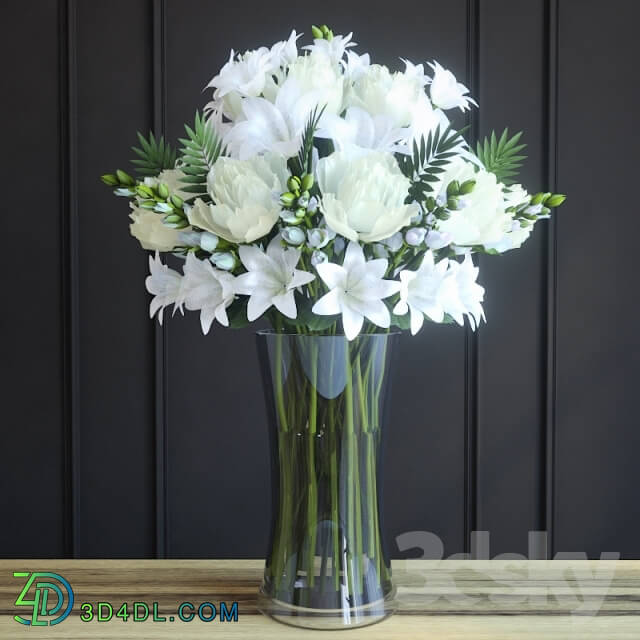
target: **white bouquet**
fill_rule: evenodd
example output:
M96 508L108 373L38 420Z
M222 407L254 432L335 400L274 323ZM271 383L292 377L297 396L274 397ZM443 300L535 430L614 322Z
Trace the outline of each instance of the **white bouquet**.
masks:
M207 334L214 321L237 328L264 316L277 332L334 335L342 330L350 341L360 334L387 331L391 325L417 333L425 320L463 323L466 316L474 329L483 317L483 288L478 283L473 253L501 253L521 246L536 223L564 200L563 194L529 193L513 180L522 161L520 135L490 135L473 150L449 121L446 110L476 107L465 86L435 61L426 67L404 60L404 70L392 71L353 51L352 35L336 36L326 26L312 28L314 42L298 51L296 31L286 41L231 56L208 86L213 88L213 99L186 129L179 156L162 138L138 136L136 179L123 171L101 176L104 182L130 201L131 233L152 253L146 287L153 296L149 311L162 322L164 307L200 311L202 330ZM182 274L160 261L159 252L168 252L183 259Z

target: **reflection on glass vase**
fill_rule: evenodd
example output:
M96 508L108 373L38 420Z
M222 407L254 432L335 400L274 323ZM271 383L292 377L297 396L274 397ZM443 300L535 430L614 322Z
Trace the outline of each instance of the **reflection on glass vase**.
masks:
M257 338L269 416L272 467L273 517L270 547L259 597L259 610L275 619L296 626L323 629L351 628L376 623L393 612L395 591L392 583L390 563L382 538L380 518L381 440L387 396L391 353L397 334L364 334L349 343L343 336L318 336L259 332Z

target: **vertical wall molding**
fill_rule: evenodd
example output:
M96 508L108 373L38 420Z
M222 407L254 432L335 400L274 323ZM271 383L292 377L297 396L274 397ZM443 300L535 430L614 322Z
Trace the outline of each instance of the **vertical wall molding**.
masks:
M547 262L546 266L547 312L546 392L545 459L544 463L545 509L544 519L547 536L547 557L552 558L555 552L554 535L556 521L555 498L556 442L556 416L557 382L556 369L557 287L557 216L552 216L547 227ZM546 164L548 189L555 192L557 188L557 164L558 142L557 126L558 110L558 53L559 31L559 0L547 0L547 91L547 153Z
M478 413L478 341L476 332L465 326L465 417L464 438L465 446L464 465L464 532L463 548L466 553L471 553L471 532L477 529L477 509L478 505L477 478L477 441ZM479 0L467 0L467 82L472 96L478 101L479 87ZM467 119L468 128L467 139L474 145L478 135L478 121L477 110L471 109Z
M155 550L157 558L166 558L168 551L168 539L167 440L168 436L167 409L167 327L154 321L155 415L155 490L156 531ZM165 0L152 0L153 38L153 97L152 118L155 135L166 135L166 89Z
M61 197L62 295L63 333L62 339L63 357L63 397L65 439L65 523L65 552L68 557L79 557L79 497L78 486L80 446L79 403L79 284L77 162L77 39L76 0L59 0L59 49L60 169Z

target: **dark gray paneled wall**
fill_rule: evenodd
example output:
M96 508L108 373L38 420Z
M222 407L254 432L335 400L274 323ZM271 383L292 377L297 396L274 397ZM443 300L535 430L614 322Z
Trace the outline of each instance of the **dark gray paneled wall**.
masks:
M327 21L338 32L356 31L356 40L377 59L395 66L400 55L415 61L436 58L470 86L483 108L468 119L473 137L504 126L526 131L529 159L522 179L532 190L547 186L571 196L554 221L540 226L520 252L480 259L488 322L476 335L453 326L428 326L418 337L405 339L399 356L386 459L385 528L393 553L395 535L412 530L430 530L443 538L446 554L468 550L470 530L490 530L491 553L526 552L529 530L549 530L549 551L617 551L640 559L640 515L635 497L640 443L635 398L640 367L634 251L640 223L633 201L638 134L632 119L640 104L635 76L639 47L634 31L639 11L632 0L416 0L324 3L321 17L304 4L227 3L208 0L117 0L101 4L72 0L6 1L5 30L0 49L8 82L2 105L5 138L3 208L6 219L2 256L7 294L1 321L2 445L0 449L0 557L250 557L264 554L269 518L267 439L252 331L215 331L203 338L196 315L168 319L163 329L149 322L144 284L148 259L128 235L126 207L98 182L97 175L124 164L136 130L156 129L174 139L208 97L202 90L233 48L240 50L285 37L292 26L308 32L310 22Z

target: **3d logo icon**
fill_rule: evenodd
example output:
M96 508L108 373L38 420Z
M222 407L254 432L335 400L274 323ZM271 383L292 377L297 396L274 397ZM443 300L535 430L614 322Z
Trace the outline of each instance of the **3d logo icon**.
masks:
M68 581L58 574L46 572L14 572L14 578L27 578L26 582L20 594L15 602L16 607L29 607L31 611L30 619L17 615L13 618L18 622L25 625L38 626L56 625L68 617L72 609L74 601L73 591Z

